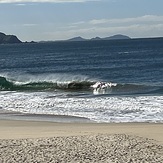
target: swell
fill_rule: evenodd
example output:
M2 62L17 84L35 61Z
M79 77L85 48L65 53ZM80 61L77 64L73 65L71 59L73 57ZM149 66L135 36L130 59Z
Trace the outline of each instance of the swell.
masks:
M113 85L104 89L96 89L92 88L92 85L96 83L98 81L80 80L82 81L77 80L62 82L64 81L57 81L59 82L53 81L55 82L49 81L37 81L21 83L19 82L9 80L5 77L0 76L0 91L53 91L57 90L74 91L90 91L96 94L123 94L121 95L130 94L163 94L163 87L159 86L140 85L134 84L127 84L129 83L124 84L118 83L120 84Z

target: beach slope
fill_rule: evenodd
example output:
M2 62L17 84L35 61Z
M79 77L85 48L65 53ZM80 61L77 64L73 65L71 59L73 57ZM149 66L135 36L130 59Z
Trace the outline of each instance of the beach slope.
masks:
M91 123L63 123L45 122L27 121L5 120L0 120L0 162L111 162L120 162L124 163L129 162L163 162L163 124L138 123L103 124Z

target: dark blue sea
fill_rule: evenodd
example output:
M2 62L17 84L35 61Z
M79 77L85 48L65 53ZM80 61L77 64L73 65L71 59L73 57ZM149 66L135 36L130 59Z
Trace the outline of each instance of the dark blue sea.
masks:
M28 114L59 115L79 117L85 118L97 122L163 122L163 38L152 38L150 39L113 40L107 41L59 42L31 43L13 44L0 45L0 109Z

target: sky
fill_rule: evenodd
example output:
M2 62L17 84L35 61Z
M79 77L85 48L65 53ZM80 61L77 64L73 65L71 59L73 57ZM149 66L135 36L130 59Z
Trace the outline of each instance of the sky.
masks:
M117 34L122 34L130 36L132 38L163 37L163 0L0 0L0 32L8 34L13 34L17 36L21 41L42 41L63 40L79 36L89 39L97 36L102 37L106 37L111 36Z

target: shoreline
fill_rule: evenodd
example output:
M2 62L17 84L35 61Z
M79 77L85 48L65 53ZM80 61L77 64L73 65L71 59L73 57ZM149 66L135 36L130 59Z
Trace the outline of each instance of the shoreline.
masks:
M7 138L5 139L26 138L37 138L42 137L65 136L75 136L79 135L102 134L128 134L140 136L146 138L153 139L163 144L163 123L143 122L131 122L111 123L113 122L107 123L98 123L90 120L86 118L71 116L54 115L34 114L29 114L4 110L0 109L0 129L1 133L0 135L0 139Z
M26 113L16 112L0 109L0 120L14 120L31 121L35 121L46 122L50 122L67 123L92 123L95 121L92 121L86 118L82 117L73 116L67 115L61 115L45 114L38 114Z
M85 123L77 121L78 122L58 122L46 121L27 119L20 120L8 119L12 117L11 114L15 116L20 115L20 113L15 113L2 113L0 117L0 162L44 162L85 162L89 163L96 162L106 162L110 163L117 162L125 163L134 162L163 162L163 123L95 123L91 122ZM10 115L6 119L2 119L3 115L7 116L6 114ZM60 117L61 119L64 117ZM71 117L72 119L75 117Z
M40 138L64 136L64 137L69 136L93 135L100 134L122 134L133 135L153 140L163 145L163 124L161 123L77 123L73 122L69 123L61 122L63 123L57 122L40 121L18 120L12 120L6 119L4 120L0 119L0 139L17 139L36 138Z

